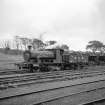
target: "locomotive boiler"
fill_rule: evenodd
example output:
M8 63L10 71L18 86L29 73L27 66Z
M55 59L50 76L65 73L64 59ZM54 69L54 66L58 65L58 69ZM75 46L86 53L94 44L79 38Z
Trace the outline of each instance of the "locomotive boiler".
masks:
M28 49L29 50L27 50L23 53L24 63L22 64L22 68L24 68L28 69L32 72L34 71L32 70L47 71L52 70L56 70L63 69L62 66L63 62L64 64L63 59L63 52L65 52L61 49L53 49L39 50L35 51L37 50L31 50L30 46Z

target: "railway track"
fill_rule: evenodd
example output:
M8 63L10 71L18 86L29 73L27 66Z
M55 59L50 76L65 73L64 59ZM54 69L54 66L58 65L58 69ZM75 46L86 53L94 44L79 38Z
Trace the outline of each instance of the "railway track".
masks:
M8 69L4 70L6 69L2 70L1 68L0 73L0 75L8 75L17 74L21 74L29 72L25 70L20 70Z
M29 86L19 87L11 89L10 89L3 91L0 92L0 105L81 105L85 104L105 98L105 75L96 75L98 76L85 77L84 79L82 78L78 78L78 79L62 81L48 82L40 84L33 84Z
M99 72L100 71L88 72L73 72L75 73L68 71L59 71L54 72L40 73L38 73L24 74L20 74L10 75L0 76L0 90L2 90L10 88L15 88L21 86L28 85L37 84L49 82L61 81L72 80L82 78L90 77L94 76L103 75L105 74L105 71Z
M2 76L2 75L27 74L27 73L30 73L28 70L20 70L19 69L17 70L17 69L7 69L7 68L6 69L0 68L0 76ZM90 69L93 69L94 71L97 71L95 69L99 68L98 69L102 69L102 71L105 69L105 66L98 66L98 67L94 67L93 65L92 67L89 68L89 67L86 67L83 69L83 71L89 71ZM78 70L66 70L66 71L71 71L71 72L80 72L82 70L78 69ZM60 71L60 72L63 72L63 71ZM50 73L49 71L48 73ZM36 71L35 71L36 74ZM53 71L56 72L56 71ZM97 70L98 71L98 70Z

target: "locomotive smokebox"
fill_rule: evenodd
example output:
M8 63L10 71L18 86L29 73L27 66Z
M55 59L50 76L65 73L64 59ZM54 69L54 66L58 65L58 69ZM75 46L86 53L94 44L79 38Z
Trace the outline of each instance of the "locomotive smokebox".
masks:
M28 45L27 48L26 52L25 50L23 54L24 61L29 62L31 57L31 53L32 47L31 45Z

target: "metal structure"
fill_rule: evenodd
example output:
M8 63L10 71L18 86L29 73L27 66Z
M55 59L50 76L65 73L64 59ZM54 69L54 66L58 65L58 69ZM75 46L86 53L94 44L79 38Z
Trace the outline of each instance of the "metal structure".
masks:
M30 47L29 45L28 50L26 50L23 54L24 62L19 64L17 64L20 69L27 69L31 72L36 71L50 71L59 70L74 69L83 68L84 66L92 64L92 65L95 64L99 65L100 64L104 64L105 62L105 56L103 55L98 55L100 54L94 55L78 52L74 52L70 53L69 51L64 51L64 50L59 48L47 49L42 50L34 51L31 50L31 45Z

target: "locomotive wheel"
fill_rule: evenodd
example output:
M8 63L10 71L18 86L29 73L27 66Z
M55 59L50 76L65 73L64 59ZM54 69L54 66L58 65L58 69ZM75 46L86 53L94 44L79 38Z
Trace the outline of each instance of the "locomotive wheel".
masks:
M39 70L39 67L33 67L34 70L37 71Z
M39 69L40 69L41 72L48 72L49 70L47 66L45 65L40 65Z

